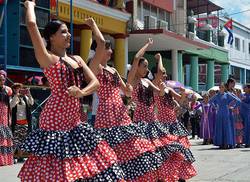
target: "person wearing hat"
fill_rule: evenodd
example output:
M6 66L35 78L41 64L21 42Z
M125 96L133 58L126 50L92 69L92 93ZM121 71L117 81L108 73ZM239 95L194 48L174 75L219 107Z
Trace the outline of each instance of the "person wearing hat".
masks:
M28 133L32 130L31 115L31 107L34 103L34 99L33 99L29 89L24 89L22 84L20 83L15 83L12 87L13 92L13 96L10 102L10 106L12 110L12 123L11 127L14 138L13 140L14 144L14 146L15 158L16 158L15 162L23 161L23 158L27 155L25 154L19 150L19 146L22 144L26 137Z

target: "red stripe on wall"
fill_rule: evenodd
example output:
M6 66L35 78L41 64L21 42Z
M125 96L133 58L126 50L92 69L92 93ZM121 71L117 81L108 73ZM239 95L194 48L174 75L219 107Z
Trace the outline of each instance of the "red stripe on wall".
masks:
M142 1L150 4L165 10L171 12L173 11L173 0L142 0Z

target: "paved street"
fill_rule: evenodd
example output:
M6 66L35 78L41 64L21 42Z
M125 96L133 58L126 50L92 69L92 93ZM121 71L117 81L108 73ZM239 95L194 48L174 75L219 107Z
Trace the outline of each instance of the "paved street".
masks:
M193 147L192 145L192 150L196 158L195 164L198 172L198 176L188 181L193 182L250 182L250 148L248 149L243 148L239 149L227 150L219 150L215 147L211 145L205 146L199 144L203 141L192 140ZM20 180L16 177L22 165L23 164L17 164L13 166L4 167L0 167L0 182L16 182Z

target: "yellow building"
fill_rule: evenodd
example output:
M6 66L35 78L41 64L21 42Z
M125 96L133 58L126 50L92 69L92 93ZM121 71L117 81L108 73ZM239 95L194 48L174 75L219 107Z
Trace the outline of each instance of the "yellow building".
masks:
M114 64L119 73L123 76L127 75L126 74L126 67L128 59L127 27L127 23L130 18L130 14L121 11L110 7L99 4L99 3L88 0L73 0L73 8L74 38L74 53L80 54L81 57L85 60L87 60L89 53L90 48L92 41L92 32L87 26L83 25L84 20L89 17L93 18L104 35L106 37L111 37L111 41L114 46ZM70 23L70 5L68 0L59 0L58 5L58 18L66 22Z

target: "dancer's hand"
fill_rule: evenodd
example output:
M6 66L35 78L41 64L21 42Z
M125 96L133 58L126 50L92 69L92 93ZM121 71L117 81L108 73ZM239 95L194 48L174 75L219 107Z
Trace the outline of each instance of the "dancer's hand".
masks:
M92 28L94 26L95 22L93 18L89 18L85 19L84 25L85 24Z
M132 85L127 83L126 85L126 89L127 93L126 96L131 97L133 90L133 89Z
M161 57L161 55L162 54L158 53L154 56L157 62L158 62Z
M147 43L150 45L154 44L153 43L153 39L151 38L149 38Z
M35 6L36 5L35 0L29 1L31 0L26 0L24 3L24 5L27 9L30 5Z
M67 89L67 94L68 92L69 96L72 96L78 98L83 97L83 93L82 93L81 89L76 86L72 86Z
M167 87L165 83L160 80L159 89L162 91L166 89Z

